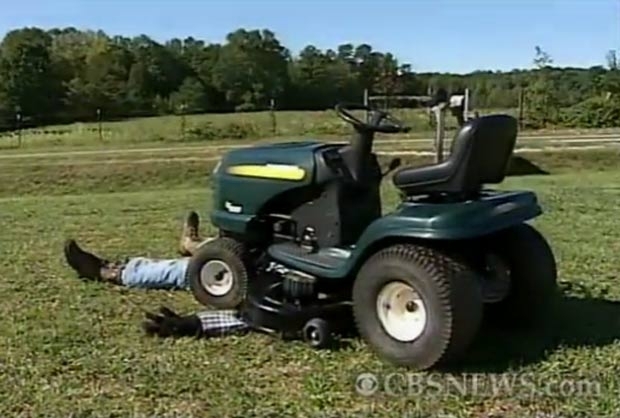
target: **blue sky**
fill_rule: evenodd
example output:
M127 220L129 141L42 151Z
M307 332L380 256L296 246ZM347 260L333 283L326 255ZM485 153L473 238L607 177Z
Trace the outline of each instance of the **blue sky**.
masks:
M159 41L171 38L191 36L213 42L221 42L227 33L237 28L268 28L274 31L282 42L294 52L310 43L322 48L335 47L342 43L368 43L377 49L393 51L401 61L410 63L415 71L440 71L467 72L478 69L502 70L530 67L535 45L539 45L553 56L556 65L587 66L602 64L609 49L620 49L620 0L318 0L54 0L0 0L0 34L24 26L54 27L73 26L79 28L102 29L111 34L133 35L146 34Z

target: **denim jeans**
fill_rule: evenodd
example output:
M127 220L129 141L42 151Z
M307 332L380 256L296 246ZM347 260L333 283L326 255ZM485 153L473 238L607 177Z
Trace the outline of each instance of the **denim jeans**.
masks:
M128 287L139 288L162 289L184 289L188 288L188 283L186 279L186 274L189 258L168 259L158 260L141 257L129 259L122 272L121 277L122 284Z

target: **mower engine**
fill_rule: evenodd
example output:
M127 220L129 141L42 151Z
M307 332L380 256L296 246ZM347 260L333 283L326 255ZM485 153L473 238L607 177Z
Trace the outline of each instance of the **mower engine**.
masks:
M316 285L317 279L316 277L300 271L292 270L280 264L273 262L268 266L265 272L274 273L281 277L282 283L282 289L284 296L288 301L302 303L308 300L315 299L317 295Z

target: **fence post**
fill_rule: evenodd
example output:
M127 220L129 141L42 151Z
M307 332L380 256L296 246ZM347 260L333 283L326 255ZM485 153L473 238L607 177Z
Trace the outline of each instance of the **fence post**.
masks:
M519 96L519 117L518 115L519 121L519 127L522 131L523 127L523 122L525 94L525 90L523 86L520 87Z
M181 137L182 141L185 141L186 120L185 115L185 111L187 107L188 106L184 103L179 106L179 107L181 114Z
M98 127L98 134L100 142L103 142L102 127L102 112L100 108L97 108L96 113L97 113Z
M445 104L441 103L432 108L435 114L436 124L436 128L435 145L436 153L435 162L440 164L443 160L443 150L445 131Z
M16 125L18 136L18 148L21 148L22 144L22 138L21 125L22 117L21 112L18 108L16 115Z
M369 92L368 88L365 88L363 94L363 104L366 108L366 121L367 123L370 122L370 113L368 109L369 105Z
M432 111L427 111L429 119L428 121L429 127L432 127L433 125L433 116ZM427 95L428 97L432 97L433 94L433 90L430 84L428 85L427 86Z
M463 119L465 122L469 120L469 103L470 101L469 88L466 88L465 91L464 100Z
M275 100L272 98L270 101L270 117L272 128L272 133L274 137L277 135L277 122L275 112Z

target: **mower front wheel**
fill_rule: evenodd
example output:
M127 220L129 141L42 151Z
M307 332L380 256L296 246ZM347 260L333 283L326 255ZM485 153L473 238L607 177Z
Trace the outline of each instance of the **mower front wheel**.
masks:
M246 250L243 244L231 238L225 237L213 240L202 245L190 259L186 274L192 292L197 301L204 305L218 309L236 309L246 297L249 273L246 263Z
M374 351L389 362L422 370L430 368L437 364L453 361L465 352L475 336L481 323L483 308L481 291L475 275L465 264L439 251L419 245L401 244L383 249L368 259L359 272L353 287L353 310L356 324L361 335Z
M308 321L305 325L302 332L303 338L312 348L321 349L329 347L333 342L333 336L328 322L321 318L315 318Z

